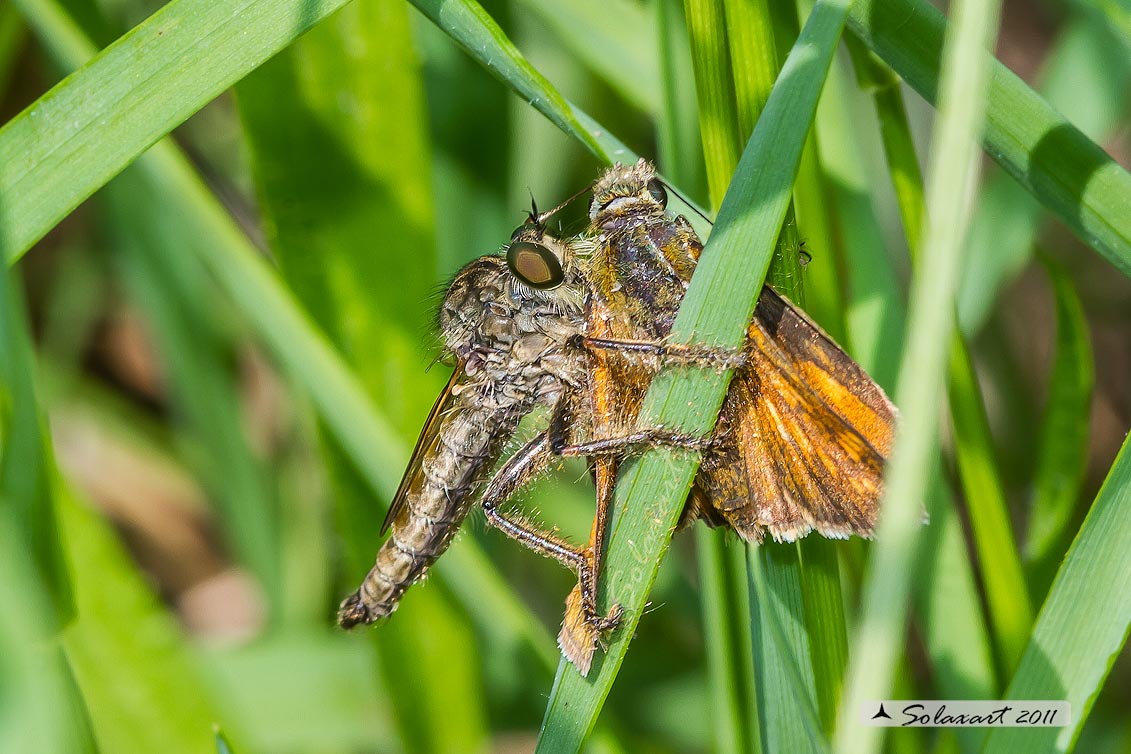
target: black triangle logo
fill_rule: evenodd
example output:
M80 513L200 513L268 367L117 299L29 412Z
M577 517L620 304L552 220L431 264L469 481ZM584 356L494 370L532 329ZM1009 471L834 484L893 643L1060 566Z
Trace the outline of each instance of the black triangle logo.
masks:
M891 720L892 719L885 709L881 701L877 714L873 715L871 719L875 719L882 718Z

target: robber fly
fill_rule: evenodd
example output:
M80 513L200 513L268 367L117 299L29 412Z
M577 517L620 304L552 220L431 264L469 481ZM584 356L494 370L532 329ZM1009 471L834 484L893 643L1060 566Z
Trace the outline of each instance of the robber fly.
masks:
M666 341L703 246L687 219L666 214L667 193L651 165L643 160L632 166L613 166L594 184L589 227L582 237L586 246L588 288L584 342L589 354L586 381L590 434L601 439L601 454L591 458L597 487L597 511L587 554L592 563L588 575L596 581L618 464L625 453L644 445L670 445L702 451L702 462L680 519L680 527L700 518L709 525L731 527L747 542L761 542L767 532L777 541L792 541L814 530L827 537L870 536L875 523L885 460L890 455L896 411L881 389L835 342L795 306L768 286L763 288L743 348L737 352L671 343ZM634 428L650 380L661 365L684 362L736 370L714 431L709 438L687 437L675 432ZM584 673L605 627L596 614L596 585L582 583L569 597L559 643L565 655Z
M524 416L540 406L554 406L563 390L583 383L586 365L575 344L584 322L585 290L581 271L568 245L545 238L535 222L517 229L504 255L485 256L467 264L455 277L445 294L437 319L445 353L455 361L455 371L430 412L384 522L381 533L391 532L359 590L342 602L337 620L344 627L373 622L395 611L405 590L424 575L429 566L445 551L473 503L473 491L483 483ZM528 524L501 512L490 501L500 498L498 483L484 505L489 522L529 545ZM537 465L549 458L537 445L520 450L519 459ZM516 461L506 468L526 468Z

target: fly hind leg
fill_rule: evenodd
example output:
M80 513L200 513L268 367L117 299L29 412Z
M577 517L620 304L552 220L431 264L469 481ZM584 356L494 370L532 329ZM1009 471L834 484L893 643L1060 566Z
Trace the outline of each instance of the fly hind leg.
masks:
M535 478L555 455L550 446L549 432L543 432L524 446L499 469L489 482L481 500L481 504L489 523L528 548L545 556L556 560L577 573L579 578L578 594L580 604L568 606L566 621L571 621L570 611L580 610L580 618L596 638L618 626L621 613L619 606L614 606L606 616L598 612L596 597L598 558L589 550L576 547L555 534L538 528L514 513L503 512L500 507L515 491ZM588 669L593 651L570 653L570 649L563 643L562 648L569 658L584 674Z

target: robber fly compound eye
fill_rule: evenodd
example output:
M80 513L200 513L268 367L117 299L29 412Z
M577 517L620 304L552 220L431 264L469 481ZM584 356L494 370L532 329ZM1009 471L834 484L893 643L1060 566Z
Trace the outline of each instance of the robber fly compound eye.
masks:
M534 288L542 290L551 289L561 285L564 279L564 274L560 261L545 245L523 241L510 244L507 253L507 264L510 271L524 283Z

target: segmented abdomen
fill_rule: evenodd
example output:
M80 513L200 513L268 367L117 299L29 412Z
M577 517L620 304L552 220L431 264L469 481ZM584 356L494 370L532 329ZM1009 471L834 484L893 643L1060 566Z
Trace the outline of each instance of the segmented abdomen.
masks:
M403 493L403 499L393 501L399 508L391 525L391 534L379 551L374 565L357 591L342 603L337 619L346 628L362 623L371 623L394 612L405 590L419 579L447 548L471 506L473 491L498 459L507 439L518 423L500 412L483 412L454 399L458 405L444 407L436 416L435 426L428 427Z

